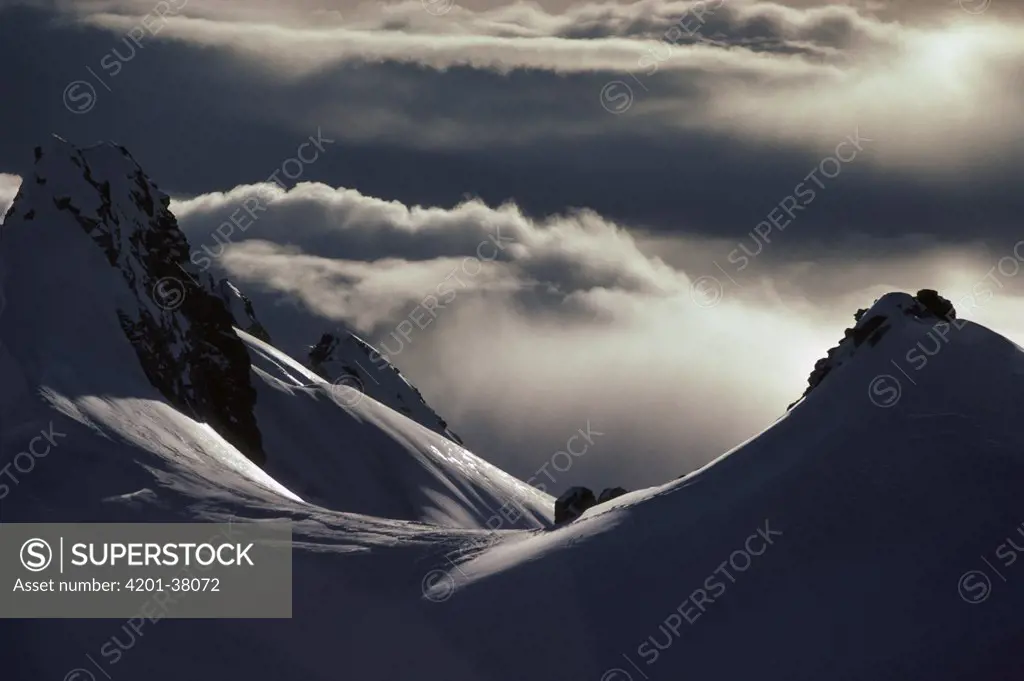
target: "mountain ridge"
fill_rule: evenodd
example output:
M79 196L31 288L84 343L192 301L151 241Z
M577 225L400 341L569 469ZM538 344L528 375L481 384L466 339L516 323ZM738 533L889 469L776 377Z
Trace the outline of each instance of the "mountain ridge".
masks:
M32 223L60 221L66 215L98 246L108 264L122 276L128 295L120 299L114 311L151 384L176 406L212 424L258 465L266 461L259 431L252 413L256 395L250 383L248 353L232 329L232 318L222 302L198 283L199 272L188 272L189 244L169 209L170 199L146 175L124 147L108 143L79 150L56 135L47 149L36 147L34 173L24 181L3 224L5 236L33 228L50 229L50 224L39 227Z

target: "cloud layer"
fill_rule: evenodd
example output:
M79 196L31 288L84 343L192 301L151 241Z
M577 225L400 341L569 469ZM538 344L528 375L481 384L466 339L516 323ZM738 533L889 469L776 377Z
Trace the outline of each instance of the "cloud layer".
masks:
M827 250L827 241L915 233L948 240L1013 240L1022 203L1014 172L1024 160L1021 91L1015 84L1024 58L1024 22L1001 14L1001 3L976 16L949 5L900 20L863 5L798 6L761 2L582 3L561 13L538 5L518 4L433 15L419 2L379 5L191 2L175 14L154 20L149 2L66 3L50 9L0 9L0 57L13 61L43 43L53 48L51 57L31 73L10 72L24 105L5 110L0 169L25 173L32 144L55 131L80 144L111 137L131 149L151 174L174 193L198 194L263 180L295 151L296 144L319 127L337 144L300 178L417 204L452 208L471 195L494 205L512 199L528 215L539 218L583 206L624 224L670 233L740 240L851 134L872 140L786 236L790 258Z
M363 195L355 190L304 183L289 191L257 184L176 202L173 207L194 246L243 286L278 343L298 355L332 324L349 324L391 357L476 451L522 478L542 482L536 473L577 429L589 424L602 435L588 453L547 483L557 491L570 484L641 486L685 474L770 425L802 391L814 362L840 338L854 311L888 290L938 287L955 301L968 294L1004 254L952 246L923 252L915 259L882 259L858 264L840 259L801 266L753 260L761 268L736 288L721 274L709 287L697 269L712 246L691 238L636 236L614 222L587 211L533 221L512 205L490 207L474 199L452 209L412 207ZM1022 280L998 275L999 295L961 313L1024 339L1024 325L1004 324L1021 309ZM265 209L244 231L221 228L248 201L261 197Z
M795 8L764 2L646 0L628 5L604 3L578 5L558 15L534 5L518 4L476 13L456 6L442 17L432 15L417 2L365 7L348 16L282 10L273 20L219 15L186 4L180 13L159 18L157 38L237 55L279 82L308 81L329 70L352 76L377 64L412 65L441 73L457 67L503 76L515 72L553 73L552 86L566 76L599 74L620 80L629 101L594 92L599 102L616 113L628 103L633 124L669 134L680 131L717 132L758 144L781 140L800 149L827 150L839 136L860 126L880 141L872 162L903 168L929 168L940 156L947 171L956 172L986 156L1020 148L1024 95L1007 85L1024 64L1024 25L960 11L941 21L919 26L902 25L849 6ZM390 114L369 119L344 116L349 137L402 139L406 144L460 145L501 144L507 128L500 122L461 116L458 134L437 136L436 123L425 127L421 111L400 106L379 107ZM407 81L374 83L391 104L418 102L437 77L428 74L420 86ZM136 14L87 14L82 21L118 34L137 30L143 19ZM517 134L538 138L554 133L566 137L580 121L557 115L543 126L518 120ZM510 94L484 90L473 105L495 109ZM608 119L591 124L600 129L611 125Z

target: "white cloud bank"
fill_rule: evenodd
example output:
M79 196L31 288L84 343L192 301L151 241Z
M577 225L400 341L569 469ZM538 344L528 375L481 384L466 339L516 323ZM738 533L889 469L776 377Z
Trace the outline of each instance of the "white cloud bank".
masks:
M661 2L646 0L632 4L584 3L557 15L532 4L518 4L477 12L457 7L443 17L430 16L419 2L363 6L337 15L286 6L247 13L232 4L189 3L179 15L167 17L154 40L172 40L238 55L281 83L316 77L333 68L402 64L426 67L421 84L374 82L388 103L351 101L316 112L338 122L331 134L368 138L436 139L424 134L422 113L415 103L437 93L447 70L460 66L500 74L525 71L619 79L634 92L629 118L602 115L599 91L593 93L594 120L541 120L516 132L520 136L600 134L613 126L632 125L653 135L678 130L723 133L750 141L826 150L855 128L879 142L873 163L934 173L959 173L994 155L1020 151L1024 130L1024 93L1015 85L1024 61L1024 22L957 11L916 25L896 22L849 6L792 8L768 2ZM459 135L446 135L444 144L502 142L507 131L500 121L468 120L469 112L460 115ZM119 33L137 29L141 19L127 7L114 14L106 3L104 12L84 13L81 20ZM530 103L530 94L510 89L505 95ZM698 30L691 36L677 30L680 22ZM703 5L703 23L690 20ZM358 70L344 74L358 84ZM475 110L492 110L480 102Z
M376 340L475 450L523 478L531 478L575 430L589 423L604 436L549 488L573 484L639 486L678 476L707 461L771 424L802 391L814 362L838 341L855 311L889 289L934 287L956 302L1003 256L980 249L936 250L908 260L823 262L820 269L755 261L756 271L742 289L726 288L723 296L694 295L690 284L707 270L707 245L683 237L639 241L627 230L590 212L531 221L510 205L494 208L473 200L449 210L408 206L318 184L304 183L287 192L262 186L245 186L176 203L173 207L195 248L222 249L210 234L248 198L260 192L269 197L267 210L226 248L219 262L256 300L261 316L283 301L296 301L323 320L310 337L333 321L349 323ZM1004 288L982 307L961 313L1023 339L1021 282L1003 277ZM825 282L847 282L851 286L808 301L799 291L813 291ZM774 282L792 280L795 288L780 292ZM492 244L494 234L502 239L501 256ZM394 330L405 320L405 335ZM856 282L878 281L868 288Z

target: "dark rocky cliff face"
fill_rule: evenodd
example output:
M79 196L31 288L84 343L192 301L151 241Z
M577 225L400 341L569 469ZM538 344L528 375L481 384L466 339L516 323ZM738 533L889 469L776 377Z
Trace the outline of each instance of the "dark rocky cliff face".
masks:
M216 282L211 278L209 282L211 289L220 296L233 318L235 326L242 329L251 335L267 343L273 344L269 333L257 317L251 300L240 291L236 286L226 279L222 279Z
M90 236L110 264L122 274L128 295L117 302L116 313L149 381L177 408L208 424L259 465L265 460L261 437L253 411L256 402L248 351L233 329L234 320L224 301L189 263L190 247L168 207L170 199L148 178L126 149L108 143L80 150L57 137L49 149L36 148L36 164L33 175L26 179L7 220L33 220L39 202L51 202L59 213L66 213Z

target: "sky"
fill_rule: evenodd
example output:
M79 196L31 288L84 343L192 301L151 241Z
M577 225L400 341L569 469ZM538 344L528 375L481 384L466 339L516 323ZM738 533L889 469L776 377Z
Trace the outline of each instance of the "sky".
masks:
M299 355L326 329L345 325L381 346L474 452L522 478L542 482L555 494L570 485L641 487L686 474L770 426L802 392L815 361L841 338L855 311L889 290L939 289L966 316L1023 343L1024 194L1019 189L1024 148L1024 5L1006 0L925 0L910 2L760 2L743 0L507 3L489 1L321 2L270 0L94 0L0 2L0 210L32 167L32 148L55 133L79 145L110 139L124 145L165 192L201 263L234 280L255 301L257 313L283 348ZM568 470L554 470L551 458L582 428L594 441Z

